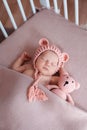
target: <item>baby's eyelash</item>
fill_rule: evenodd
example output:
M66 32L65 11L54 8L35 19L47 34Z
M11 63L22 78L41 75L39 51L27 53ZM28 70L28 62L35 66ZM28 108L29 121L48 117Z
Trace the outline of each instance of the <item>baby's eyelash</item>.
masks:
M51 62L50 62L52 66L54 66L58 65L58 61L57 63ZM46 59L43 57L41 57L41 60L46 61L48 61L48 59Z
M51 63L51 65L56 66L58 64L56 63Z

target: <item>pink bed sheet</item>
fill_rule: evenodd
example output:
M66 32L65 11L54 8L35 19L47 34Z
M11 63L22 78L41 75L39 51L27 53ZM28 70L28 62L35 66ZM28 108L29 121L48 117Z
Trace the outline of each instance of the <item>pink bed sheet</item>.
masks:
M23 25L8 38L0 44L0 130L59 130L86 130L87 128L87 73L87 59L86 61L87 55L87 32L81 29L75 25L67 21L62 17L59 15L55 14L52 10L47 10L45 9L35 15L28 21ZM25 50L29 52L31 56L32 56L38 44L39 39L43 37L47 37L50 41L50 42L54 43L59 46L62 50L67 52L70 56L70 58L69 62L65 65L66 70L70 72L74 77L77 81L79 81L81 86L79 90L72 92L72 96L75 102L76 106L73 106L68 103L67 103L58 97L54 94L47 90L44 86L40 85L40 86L47 94L49 98L49 100L45 102L41 102L29 103L28 102L26 98L26 90L29 85L33 79L32 78L19 73L14 71L9 68L16 58Z

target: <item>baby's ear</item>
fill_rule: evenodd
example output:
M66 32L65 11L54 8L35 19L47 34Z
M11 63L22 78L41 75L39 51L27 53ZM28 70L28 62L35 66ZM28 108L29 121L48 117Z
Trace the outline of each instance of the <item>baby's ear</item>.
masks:
M80 87L80 85L77 81L76 83L76 89L79 89Z
M49 45L49 41L45 38L43 38L39 40L39 45L41 46L45 46Z
M69 59L69 55L66 53L62 53L63 61L63 62L67 62Z

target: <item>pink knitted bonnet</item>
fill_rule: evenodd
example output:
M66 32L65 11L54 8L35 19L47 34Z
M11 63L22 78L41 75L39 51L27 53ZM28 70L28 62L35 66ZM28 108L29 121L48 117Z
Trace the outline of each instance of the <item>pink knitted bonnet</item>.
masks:
M33 62L34 66L34 67L36 71L35 75L37 75L38 71L35 65L35 63L37 59L43 52L48 51L53 51L58 57L59 63L58 64L57 71L60 70L58 69L64 65L64 62L67 62L69 58L69 55L66 53L61 53L60 49L56 46L52 44L53 45L50 45L48 40L45 38L43 38L39 40L39 45L40 45L37 49L35 53Z

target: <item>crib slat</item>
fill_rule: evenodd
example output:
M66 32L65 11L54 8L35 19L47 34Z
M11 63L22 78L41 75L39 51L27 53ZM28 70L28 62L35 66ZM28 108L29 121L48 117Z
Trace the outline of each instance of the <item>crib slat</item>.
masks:
M58 4L57 0L53 0L55 12L59 14L60 13L60 9L58 8Z
M75 22L78 26L79 24L79 1L78 0L74 0L75 10Z
M33 0L30 0L31 7L34 14L36 13L35 5Z
M48 0L46 0L47 8L50 9L50 1Z
M8 36L8 35L1 21L0 22L0 28L2 32L6 39Z
M50 9L50 1L48 0L40 0L41 5L49 9Z
M67 0L63 0L64 10L64 15L67 20L68 20L68 9L67 4Z
M16 24L13 16L9 7L9 6L7 2L7 0L3 0L3 3L9 16L13 26L15 30L17 29L17 25Z
M17 0L18 5L22 16L24 21L28 20L27 19L24 11L23 6L21 2L21 0Z

